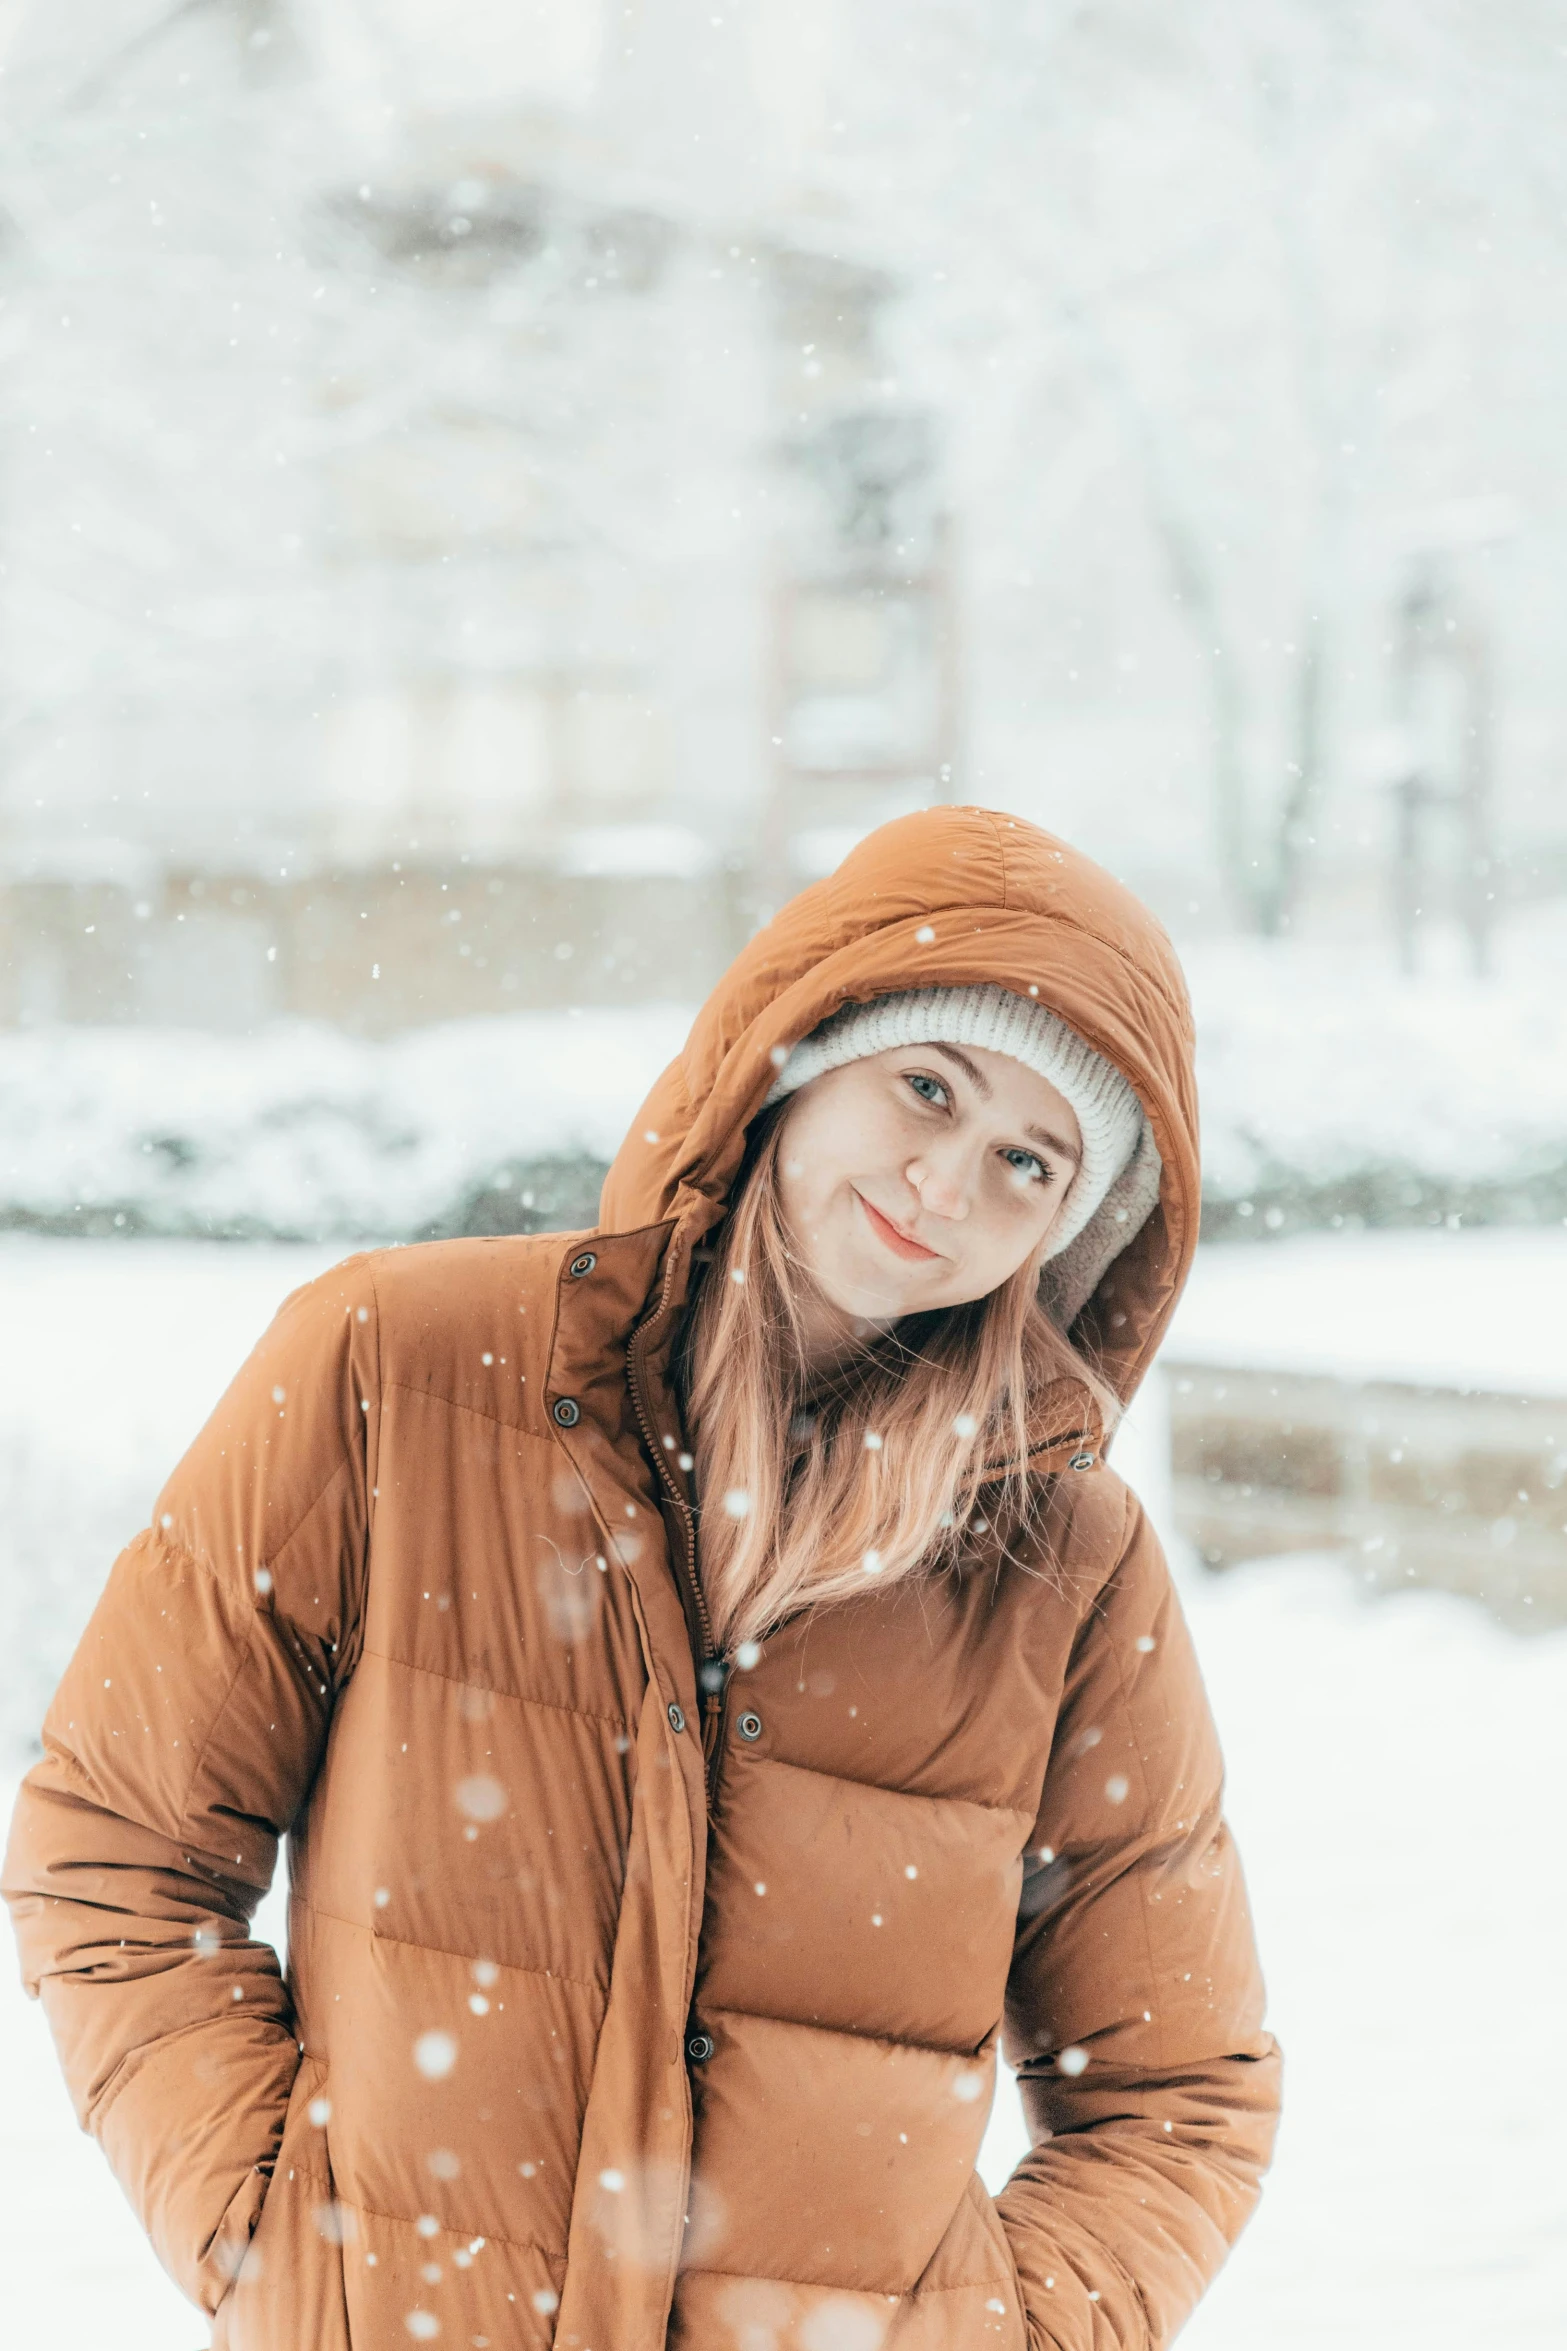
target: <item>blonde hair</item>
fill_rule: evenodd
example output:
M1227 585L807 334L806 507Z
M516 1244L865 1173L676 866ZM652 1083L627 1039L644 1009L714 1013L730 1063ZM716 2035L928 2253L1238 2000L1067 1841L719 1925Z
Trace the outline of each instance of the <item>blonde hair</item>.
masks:
M809 1379L802 1336L811 1276L792 1246L778 1190L778 1115L754 1137L750 1162L686 1323L683 1381L702 1506L699 1557L703 1587L720 1653L761 1637L804 1604L818 1605L958 1565L967 1521L978 1511L990 1522L1025 1528L1037 1511L1037 1484L1028 1471L1031 1418L1049 1390L1069 1382L1079 1393L1062 1408L1081 1417L1083 1388L1089 1391L1108 1430L1120 1405L1104 1380L1051 1321L1040 1298L1038 1253L992 1294L969 1304L911 1316L868 1342L825 1383Z

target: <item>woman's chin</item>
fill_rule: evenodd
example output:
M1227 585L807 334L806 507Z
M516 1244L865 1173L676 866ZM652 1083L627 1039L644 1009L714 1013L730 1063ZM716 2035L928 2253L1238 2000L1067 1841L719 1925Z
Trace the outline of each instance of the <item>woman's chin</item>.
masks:
M834 1279L820 1281L828 1300L847 1321L881 1327L911 1313L921 1311L933 1304L931 1281L917 1278L926 1268L910 1268L911 1277L889 1276L885 1267L854 1262L834 1269Z

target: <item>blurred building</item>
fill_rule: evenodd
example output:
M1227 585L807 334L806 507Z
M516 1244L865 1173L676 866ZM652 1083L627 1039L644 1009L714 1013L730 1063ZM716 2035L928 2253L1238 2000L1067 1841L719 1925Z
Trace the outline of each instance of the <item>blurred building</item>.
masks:
M935 422L890 379L883 317L899 286L845 219L736 218L704 179L628 158L615 123L656 117L663 45L597 76L594 108L570 105L570 52L480 104L474 74L522 46L506 29L460 71L422 21L436 82L366 131L376 61L341 57L280 7L148 17L99 0L97 69L77 36L58 58L1 262L15 326L9 494L0 509L10 582L0 1020L182 1021L240 1029L277 1015L324 1015L373 1032L473 1011L700 994L765 911L875 821L951 787L956 709L949 557ZM670 119L699 121L702 93L686 90Z
M1070 833L1191 935L1234 927L1403 940L1411 964L1461 915L1483 963L1497 908L1567 887L1567 726L1557 682L1567 589L1559 452L1567 347L1537 289L1561 274L1563 59L1533 0L1457 0L1438 25L1411 0L1382 0L1367 20L1313 6L1017 10L1005 0L540 0L442 10L437 0L17 0L0 36L0 1021L183 1020L236 1028L299 1011L378 1031L463 1011L699 993L760 914L884 815L946 793L1009 807Z

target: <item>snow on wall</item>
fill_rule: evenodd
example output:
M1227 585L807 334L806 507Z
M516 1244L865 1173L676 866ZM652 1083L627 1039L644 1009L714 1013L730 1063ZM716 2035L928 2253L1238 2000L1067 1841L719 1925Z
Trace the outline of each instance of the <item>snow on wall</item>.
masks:
M1567 917L1552 907L1548 926L1504 956L1502 976L1484 982L1459 971L1404 980L1370 956L1322 949L1261 948L1253 941L1216 942L1187 957L1198 1027L1205 1194L1210 1235L1244 1231L1248 1216L1274 1229L1319 1223L1420 1224L1455 1215L1467 1221L1528 1222L1567 1217Z
M38 1229L342 1240L407 1238L428 1232L592 1223L598 1179L658 1069L679 1050L690 1016L686 1007L658 1005L452 1022L376 1043L306 1022L269 1025L245 1040L181 1030L56 1028L0 1033L0 1225ZM1503 979L1399 978L1367 962L1235 941L1203 946L1188 958L1198 1025L1208 1232L1223 1236L1320 1224L1542 1221L1567 1217L1567 993L1549 955L1514 961Z
M683 1042L689 1016L678 1007L533 1015L435 1025L385 1043L356 1040L324 1024L279 1023L242 1042L185 1030L46 1029L0 1035L0 1222L43 1229L346 1239L406 1238L450 1218L477 1192L516 1190L520 1220L531 1212L517 1163L564 1159L606 1163L652 1078Z

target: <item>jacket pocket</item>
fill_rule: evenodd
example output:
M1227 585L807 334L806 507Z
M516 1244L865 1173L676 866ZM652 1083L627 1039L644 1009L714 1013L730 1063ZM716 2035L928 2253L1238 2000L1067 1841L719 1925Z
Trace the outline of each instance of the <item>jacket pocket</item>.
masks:
M277 2162L254 2231L231 2288L215 2312L212 2351L327 2351L350 2351L341 2247L357 2226L355 2213L336 2198L324 2130L310 2111L325 2094L326 2070L320 2059L303 2059L292 2090Z
M986 2295L983 2316L986 2326L984 2341L995 2344L997 2351L1027 2351L1031 2338L1016 2261L997 2206L977 2171L970 2178L969 2195L994 2254L997 2273L996 2289Z
M973 2173L934 2257L915 2288L899 2304L888 2328L885 2309L873 2313L866 2343L878 2343L881 2351L1029 2351L1030 2337L1015 2263L1000 2216L980 2177Z

